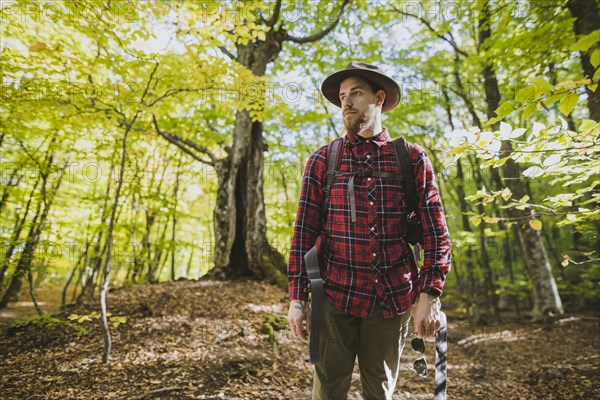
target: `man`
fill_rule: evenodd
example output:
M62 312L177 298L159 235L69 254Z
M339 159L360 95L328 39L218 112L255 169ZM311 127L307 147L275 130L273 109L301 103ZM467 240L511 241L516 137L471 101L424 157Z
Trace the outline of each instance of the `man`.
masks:
M305 170L293 237L288 272L291 302L288 317L292 335L307 342L310 329L309 283L303 258L306 252L316 244L323 263L321 271L326 298L322 311L324 323L319 336L320 361L315 365L313 399L345 399L349 390L355 359L358 355L363 396L366 400L390 398L395 388L400 358L407 334L409 317L414 303L414 332L421 337L432 336L439 327L440 304L438 299L450 267L450 239L442 206L431 163L421 147L411 144L409 154L413 163L419 210L424 233L424 264L419 272L411 249L406 240L406 213L404 191L399 181L380 177L347 174L336 177L331 189L324 225L321 227L321 212L327 167L327 145L321 148L309 157ZM390 174L400 174L394 146L386 129L382 127L381 114L397 107L401 96L399 85L375 66L352 61L346 68L327 77L322 85L322 92L329 101L341 108L346 134L343 139L340 171L349 173L361 170L384 171Z

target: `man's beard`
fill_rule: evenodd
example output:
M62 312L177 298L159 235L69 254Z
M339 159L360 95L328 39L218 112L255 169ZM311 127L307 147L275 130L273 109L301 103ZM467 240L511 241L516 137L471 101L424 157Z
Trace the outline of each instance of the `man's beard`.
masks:
M352 118L348 119L344 118L344 124L346 129L348 133L352 134L357 135L362 131L366 131L374 126L375 118L370 112L370 110L367 110L362 113L357 115L351 115Z

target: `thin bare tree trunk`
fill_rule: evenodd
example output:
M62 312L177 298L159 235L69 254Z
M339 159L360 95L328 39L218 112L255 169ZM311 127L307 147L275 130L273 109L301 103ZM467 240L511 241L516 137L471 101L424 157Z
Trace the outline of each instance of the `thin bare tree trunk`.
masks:
M127 156L127 138L130 131L137 118L138 114L136 113L131 122L127 124L122 141L122 153L118 180L111 212L107 234L107 252L102 272L103 280L100 292L101 318L104 346L102 359L105 364L109 362L112 345L112 340L108 321L107 310L107 303L106 299L110 278L111 259L113 244L113 232L116 221L117 210L123 183Z
M36 297L34 288L34 284L32 276L31 268L27 269L27 277L29 285L29 292L35 309L39 316L43 316L45 314L44 313L40 307Z
M178 196L180 180L180 171L182 163L182 159L183 155L179 154L178 163L177 167L176 172L175 182L173 190L173 197L172 218L172 224L171 243L170 247L171 261L171 281L175 281L176 271L175 260L176 244L175 246L176 240L177 212Z

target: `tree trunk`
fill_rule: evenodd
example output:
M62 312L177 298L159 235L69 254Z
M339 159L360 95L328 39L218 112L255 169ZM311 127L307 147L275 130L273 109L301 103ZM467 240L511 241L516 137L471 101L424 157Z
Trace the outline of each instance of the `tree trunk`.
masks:
M54 196L61 185L66 164L59 170L60 174L55 184L48 187L48 178L53 162L54 157L53 154L56 137L51 137L43 164L30 155L34 162L37 164L42 182L41 190L41 201L38 203L36 212L30 227L26 243L14 274L7 290L4 294L0 303L0 308L5 308L11 298L18 296L22 285L22 281L25 276L30 276L32 263L34 260L35 251L40 240L40 237L45 225L46 220L53 202ZM35 296L32 298L38 310L37 303ZM37 185L37 180L34 189Z
M7 288L0 301L0 308L5 308L9 302L17 298L21 289L23 279L31 265L34 255L35 249L39 240L39 236L36 237L37 227L41 209L41 203L38 203L36 213L33 218L25 244L14 273Z
M45 314L44 313L40 307L37 298L35 294L34 285L31 269L30 267L28 270L27 268L27 277L29 285L29 293L31 298L34 305L34 307L39 316L43 316Z
M0 211L1 213L7 203L8 198L10 194L10 188L18 186L24 174L19 173L21 170L22 166L20 166L15 168L6 181L2 195L0 199Z
M19 241L19 238L24 225L27 218L34 194L39 183L39 179L37 179L29 196L22 219L20 216L20 210L21 206L18 206L15 212L15 225L13 231L13 239L10 243L7 249L0 268L0 293L4 285L4 281L11 259Z
M464 189L465 181L461 159L457 159L457 183L454 187L461 212L461 220L463 232L472 232L468 216L469 208L466 200L465 187ZM469 293L468 289L461 278L461 274L459 274L459 269L455 265L453 269L456 276L460 292L460 297L466 309L468 317L471 317L471 309L473 301L472 293ZM446 90L442 86L442 92L444 100L444 106L449 126L453 132L455 128L452 116L452 112L450 99ZM470 249L468 250L469 256L465 263L467 272L469 277L473 276L474 265L472 260L470 257ZM466 245L470 247L470 243Z
M265 144L263 138L263 129L261 121L252 121L248 111L242 110L236 113L233 143L230 155L218 164L217 172L219 180L216 206L214 211L215 255L215 268L210 275L223 277L246 276L252 275L287 288L286 263L282 255L269 244L266 235L266 220L263 187L263 173ZM265 41L237 46L237 61L248 68L257 76L264 76L267 63L275 59L281 49L282 38L277 31L267 33Z
M165 244L165 240L168 224L169 217L167 217L162 225L163 229L161 234L153 246L153 257L151 261L151 273L149 273L147 281L151 283L155 283L159 281L162 274L162 269L166 261L166 257L163 258ZM167 251L168 254L168 248Z
M173 191L173 197L172 220L172 228L170 246L171 263L170 274L171 281L175 281L176 273L175 257L176 247L176 238L177 216L177 212L178 196L180 181L180 172L182 163L182 159L183 155L179 154L178 163L176 173L175 183Z
M137 229L137 221L139 210L139 205L141 201L141 197L138 193L138 200L136 200L136 191L133 191L132 197L133 197L132 203L133 203L132 209L133 215L132 249L133 253L133 264L131 268L132 270L128 278L131 283L136 283L140 275L143 268L143 262L141 258L143 253L138 249ZM138 177L137 186L140 189L141 185Z
M479 259L480 265L484 272L488 295L491 307L490 306L495 322L499 321L500 316L498 306L498 300L496 292L496 287L494 281L494 276L489 258L488 249L488 242L485 230L486 222L481 222L478 227L480 248L480 257ZM483 179L480 172L480 167L478 163L473 169L475 173L474 176L476 182L477 188L484 188ZM485 213L484 205L480 202L477 206L477 211L481 216Z
M187 265L185 275L185 277L189 279L191 275L191 271L193 263L194 258L194 250L195 246L191 246L190 256Z
M583 35L587 35L599 29L600 29L600 15L598 6L595 0L569 0L566 4L575 20L574 23L574 30L577 36ZM586 91L590 118L596 121L600 121L600 90L593 91L586 87ZM598 47L599 43L592 45L589 51L580 53L581 62L583 71L587 78L592 79L594 75L595 69L591 61L591 54L593 50Z
M0 303L0 308L6 307L11 298L17 297L21 289L23 279L26 275L31 280L31 269L37 247L48 215L53 202L54 195L62 183L63 173L61 173L55 185L51 189L51 195L49 200L47 197L47 188L46 190L48 171L41 171L42 183L41 192L42 190L42 201L39 203L29 231L25 246L10 284L7 290L4 294ZM46 157L49 166L52 166L52 156ZM34 296L32 299L38 311L37 301ZM60 172L65 172L63 168Z
M546 314L563 314L562 304L557 287L540 233L532 228L529 223L535 216L532 210L519 210L510 207L508 214L511 219L517 222L520 243L525 265L532 283L534 304L533 315L534 319L540 319ZM488 108L488 118L492 118L499 104L500 92L496 78L490 62L486 61L483 74L486 97ZM513 198L519 199L527 194L526 183L522 180L518 166L511 158L501 167L506 184L513 193ZM491 30L490 23L491 19L489 1L484 1L479 26L479 46L483 45L491 36ZM513 150L510 141L502 141L501 157L507 157Z
M142 246L141 253L143 256L143 265L145 265L146 273L145 282L152 282L153 271L152 262L152 247L150 239L151 233L152 228L155 220L156 215L154 209L149 209L150 205L146 205L145 215L146 217L146 221L144 235L142 239Z
M112 345L112 339L108 322L107 307L107 295L110 278L111 259L113 246L113 232L117 217L117 210L119 202L121 189L123 185L127 155L127 138L130 131L137 118L138 114L136 113L131 122L127 124L122 140L122 152L118 180L111 211L107 233L107 252L102 271L102 284L100 292L101 321L104 344L102 359L105 364L109 362Z

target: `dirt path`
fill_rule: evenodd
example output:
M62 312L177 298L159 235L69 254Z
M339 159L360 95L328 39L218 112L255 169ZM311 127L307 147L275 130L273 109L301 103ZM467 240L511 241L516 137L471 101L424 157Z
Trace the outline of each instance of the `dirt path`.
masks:
M0 324L4 324L15 320L28 318L36 315L34 305L29 294L28 290L23 290L17 302L12 302L8 304L8 307L0 309ZM45 313L55 313L60 311L62 288L58 287L44 287L36 289L35 293L38 300L38 304Z
M288 338L287 330L268 332L282 322L287 310L286 294L279 289L256 282L210 282L183 281L172 283L137 286L112 291L108 299L113 315L127 315L127 322L112 330L114 340L111 364L101 364L102 341L97 319L81 323L91 332L81 337L62 325L43 329L32 327L8 333L4 323L0 340L0 398L5 399L258 399L309 399L313 366L305 361L307 346ZM454 399L600 399L600 320L598 316L567 315L552 325L530 324L507 324L473 328L449 313L448 398ZM406 368L415 357L409 350L403 357L396 399L432 399L433 388L432 369L427 379L420 378ZM360 399L359 376L355 375L349 399ZM428 345L428 359L433 361L433 345ZM77 312L81 315L93 310Z

